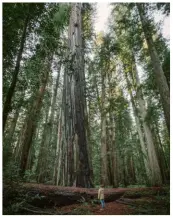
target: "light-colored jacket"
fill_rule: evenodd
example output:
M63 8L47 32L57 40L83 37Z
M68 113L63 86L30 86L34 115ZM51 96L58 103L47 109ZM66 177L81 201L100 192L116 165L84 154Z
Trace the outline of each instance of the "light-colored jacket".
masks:
M100 188L98 191L98 199L100 200L104 199L104 188Z

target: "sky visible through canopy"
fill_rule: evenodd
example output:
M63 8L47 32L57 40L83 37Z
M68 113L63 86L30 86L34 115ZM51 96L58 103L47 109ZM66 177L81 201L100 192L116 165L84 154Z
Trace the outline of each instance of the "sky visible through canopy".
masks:
M104 32L107 30L107 26L108 18L110 15L111 11L111 7L108 2L107 4L105 1L105 3L101 2L102 3L97 3L97 13L95 21L95 30L97 33L101 31L105 31ZM170 15L169 17L165 17L160 13L159 13L155 15L155 21L158 22L164 18L164 21L162 27L162 33L163 35L166 39L170 39Z
M94 28L95 28L96 33L103 32L105 32L105 34L108 30L108 19L111 13L111 8L110 3L102 2L101 3L97 3L97 14L95 18ZM169 41L170 39L170 17L171 16L167 17L163 15L159 12L156 14L155 15L155 22L157 23L161 21L163 21L162 25L161 26L161 31L163 35L163 37L167 39L168 41L168 45L170 45ZM142 67L137 64L138 72L139 72L139 76L141 81L145 80L145 73L142 68ZM129 95L126 92L127 96ZM132 110L131 111L132 113ZM133 115L132 116L133 118Z
M110 3L102 2L98 3L97 4L97 14L95 18L95 22L94 25L96 33L102 32L107 32L108 30L108 19L111 13L111 8ZM165 38L168 40L171 40L170 39L170 17L171 16L167 17L163 15L159 12L156 14L155 15L155 19L156 23L163 21L162 25L161 26L161 30L164 37ZM140 79L143 80L144 73L142 69L138 64L137 66L139 73ZM170 45L169 42L170 41L168 41L168 45Z

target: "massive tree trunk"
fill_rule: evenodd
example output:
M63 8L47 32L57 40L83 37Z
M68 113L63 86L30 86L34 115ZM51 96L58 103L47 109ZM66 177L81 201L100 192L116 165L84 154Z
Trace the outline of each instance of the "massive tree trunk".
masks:
M30 112L28 116L28 118L26 122L26 128L24 134L24 136L22 142L21 142L23 147L22 149L22 153L20 166L21 172L20 172L22 177L23 176L26 168L28 157L29 152L34 134L36 129L37 123L37 118L40 112L42 101L45 91L46 86L48 81L49 73L51 65L51 61L49 60L48 66L46 68L42 78L41 85L37 93L36 98L34 102Z
M166 122L167 124L168 131L170 131L170 93L166 78L162 68L162 66L159 59L158 54L155 47L149 26L149 21L145 13L146 13L145 10L144 6L141 4L137 3L137 5L138 9L142 24L143 29L147 43L149 52L155 75L155 78L156 82L161 98L163 108Z
M6 99L4 106L3 113L3 132L4 132L7 119L9 113L11 109L11 104L12 98L14 94L15 86L16 88L17 78L19 73L21 60L25 42L26 41L26 37L27 29L29 21L30 14L29 13L29 9L30 7L28 3L28 13L27 11L25 20L22 34L21 38L19 51L17 57L15 68L13 74L12 82L9 89L7 94Z
M90 175L89 160L88 156L87 143L85 125L85 102L84 89L85 85L84 74L84 57L82 45L82 34L81 19L81 15L82 3L75 3L72 5L71 12L69 30L69 46L71 57L71 70L69 70L72 76L68 76L71 82L71 92L72 106L72 110L71 115L74 116L73 122L74 122L75 133L77 134L77 142L79 149L79 168L76 174L76 186L87 187L91 187L92 185ZM71 143L73 143L74 138L75 137L71 138Z

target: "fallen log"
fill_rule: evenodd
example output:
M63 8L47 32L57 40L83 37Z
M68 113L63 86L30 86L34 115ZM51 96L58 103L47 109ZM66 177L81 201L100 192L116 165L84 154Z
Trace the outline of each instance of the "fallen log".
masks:
M56 206L63 206L73 204L85 202L90 202L94 200L98 203L97 198L98 189L94 188L88 188L90 189L85 188L67 187L58 187L58 186L38 184L24 183L25 184L9 185L4 185L3 190L3 207L8 206L10 202L16 201L17 198L20 198L25 199L26 202L30 204L40 208ZM112 189L110 188L106 188L105 191L105 201L108 202L114 201L118 199L122 196L123 196L125 192L130 191L142 190L138 188L128 189L130 188L116 188ZM145 188L145 190L149 190L151 188Z

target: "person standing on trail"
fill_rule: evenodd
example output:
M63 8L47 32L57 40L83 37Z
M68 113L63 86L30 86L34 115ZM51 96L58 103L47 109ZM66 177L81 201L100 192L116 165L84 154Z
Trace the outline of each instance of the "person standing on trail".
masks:
M101 207L102 211L105 207L104 194L104 185L101 185L98 191L98 199L100 200L102 208Z

